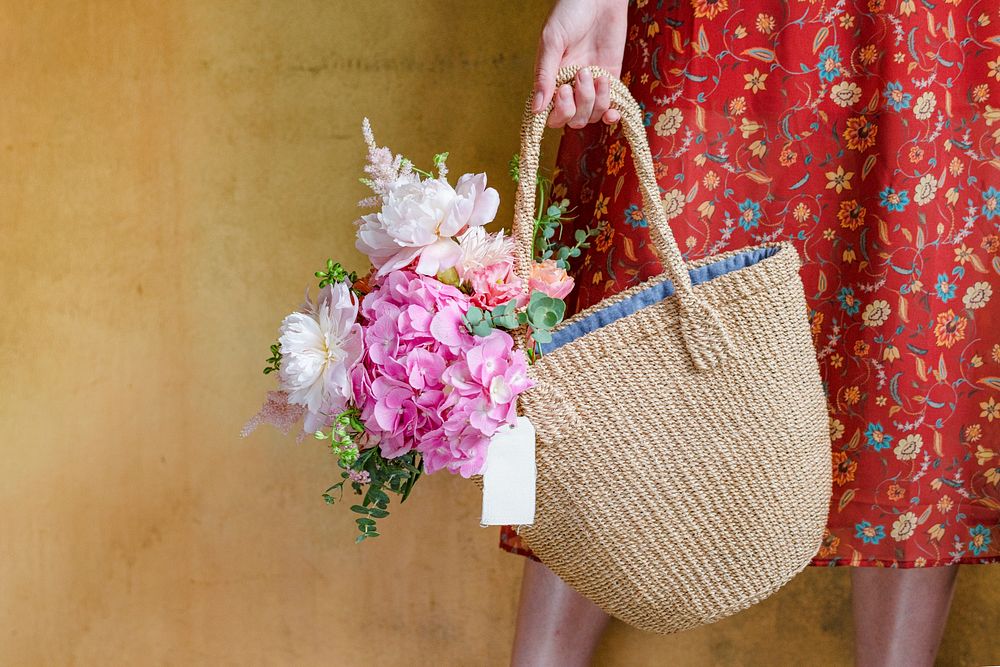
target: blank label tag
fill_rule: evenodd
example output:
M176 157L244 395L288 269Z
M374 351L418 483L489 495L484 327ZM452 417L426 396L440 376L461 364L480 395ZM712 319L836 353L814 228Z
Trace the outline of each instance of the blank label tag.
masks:
M527 417L519 416L514 427L506 426L497 431L490 443L483 472L483 500L481 525L530 525L534 522L536 473L535 456L535 428Z

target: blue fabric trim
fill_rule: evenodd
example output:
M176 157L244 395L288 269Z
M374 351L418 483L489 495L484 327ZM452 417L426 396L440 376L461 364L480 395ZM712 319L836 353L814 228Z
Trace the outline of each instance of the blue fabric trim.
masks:
M543 355L551 352L566 344L617 320L635 313L644 308L672 296L675 290L671 281L667 280L639 292L619 302L595 312L570 325L564 327L553 332L551 342L539 346ZM743 252L713 263L690 270L689 274L694 285L701 284L731 272L751 266L775 254L780 250L780 246L770 246Z

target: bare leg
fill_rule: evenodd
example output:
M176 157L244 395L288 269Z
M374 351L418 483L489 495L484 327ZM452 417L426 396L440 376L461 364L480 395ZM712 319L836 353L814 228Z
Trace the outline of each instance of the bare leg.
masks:
M512 667L586 667L610 619L601 609L572 589L544 565L531 559L525 559L516 630L511 661Z
M855 659L857 667L932 667L947 619L957 572L957 566L920 569L905 569L864 567L854 568L852 572L852 591L855 634Z

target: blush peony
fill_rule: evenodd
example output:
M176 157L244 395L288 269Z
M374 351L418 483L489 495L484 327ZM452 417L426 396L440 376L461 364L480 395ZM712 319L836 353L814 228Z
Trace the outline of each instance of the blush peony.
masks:
M428 178L424 180L406 179L391 187L383 197L381 211L361 217L356 247L368 256L377 270L376 277L416 264L414 270L419 274L432 276L457 264L462 255L459 243L453 238L468 228L481 226L493 220L499 204L499 195L495 189L486 187L486 174L467 174L461 177L454 188L443 178Z

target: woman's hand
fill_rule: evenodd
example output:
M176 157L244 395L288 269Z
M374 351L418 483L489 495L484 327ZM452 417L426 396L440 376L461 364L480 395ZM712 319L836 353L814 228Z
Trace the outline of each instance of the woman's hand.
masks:
M620 120L620 113L610 108L608 81L602 76L595 82L588 71L582 70L577 74L575 86L565 84L555 90L555 78L559 68L570 65L598 65L616 76L620 75L626 36L627 12L627 0L558 0L548 18L541 34L536 62L536 76L532 107L534 112L542 111L555 94L555 102L547 123L551 127L564 127L580 128L600 120L610 124Z

